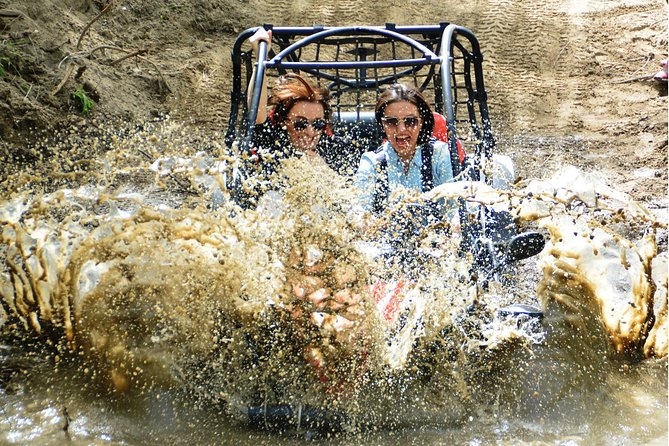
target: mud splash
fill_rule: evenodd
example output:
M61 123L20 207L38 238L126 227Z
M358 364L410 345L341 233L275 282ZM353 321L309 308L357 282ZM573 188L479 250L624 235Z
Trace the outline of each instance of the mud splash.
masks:
M452 237L433 235L417 242L427 254L418 274L408 280L389 263L367 255L374 230L360 231L351 211L352 195L346 180L307 160L293 160L284 165L282 192L268 194L257 211L242 211L227 199L226 179L237 158L219 147L199 153L180 128L167 122L116 139L116 147L101 159L97 176L89 169L66 190L21 174L11 178L17 190L1 205L3 269L0 276L4 328L9 337L32 338L46 345L55 364L67 364L83 377L89 377L112 399L125 395L154 395L161 392L183 392L199 406L223 407L226 418L240 419L249 406L272 404L315 407L347 414L347 431L369 426L382 429L424 425L461 426L491 410L496 415L518 413L541 418L557 414L567 405L566 397L605 384L612 364L633 364L644 358L666 358L667 279L660 266L666 254L657 255L656 232L667 229L652 213L584 173L570 170L550 180L528 182L505 192L474 184L438 188L432 195L449 198L463 197L474 204L510 203L522 225L545 228L551 240L538 262L528 261L509 272L519 276L538 267L542 278L479 290L470 283L469 259L458 256ZM499 317L498 309L519 301L536 304L538 298L547 316L542 324Z

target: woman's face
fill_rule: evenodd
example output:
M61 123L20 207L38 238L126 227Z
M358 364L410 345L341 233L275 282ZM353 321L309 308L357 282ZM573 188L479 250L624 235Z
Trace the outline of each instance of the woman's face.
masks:
M412 103L407 101L399 101L387 105L384 111L382 119L382 124L389 141L402 160L407 161L413 158L415 153L418 139L422 125L418 107Z
M286 131L290 141L297 150L306 152L315 149L324 130L326 122L324 118L324 108L319 102L297 101L289 111L285 125Z

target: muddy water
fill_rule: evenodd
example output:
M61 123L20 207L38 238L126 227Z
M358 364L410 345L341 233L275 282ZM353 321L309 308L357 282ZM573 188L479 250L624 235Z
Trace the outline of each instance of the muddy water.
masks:
M329 440L330 444L558 444L667 444L666 364L650 363L628 367L612 364L607 366L599 379L572 387L555 381L568 381L572 370L557 360L529 386L542 394L514 408L503 408L494 399L471 408L471 414L464 419L448 420L449 407L434 408L434 414L414 413L411 419L392 429L369 430L356 434L340 435ZM223 406L200 404L190 396L176 391L147 393L141 397L114 398L103 392L96 392L90 381L81 376L81 370L57 370L42 367L42 373L33 373L31 378L15 379L11 389L3 391L1 425L4 444L46 445L64 444L68 439L75 444L308 444L311 437L322 441L322 436L303 430L280 434L251 429L242 422L242 417L231 417ZM405 404L417 406L416 412L424 412L422 405L408 398ZM553 391L557 402L543 398L544 391ZM537 362L533 361L531 367L536 368ZM529 392L526 388L518 393Z
M4 444L22 444L303 444L313 439L348 444L667 444L667 357L641 360L614 354L605 333L577 331L574 313L554 311L540 322L500 319L496 310L515 301L538 305L535 289L539 278L536 262L530 258L507 272L516 279L476 294L468 280L468 263L456 254L451 234L427 240L430 250L419 272L371 257L362 246L374 239L374 227L361 232L352 217L347 182L304 160L287 163L282 194L264 202L260 212L242 212L227 203L223 177L235 155L210 144L205 155L195 153L203 147L180 129L169 124L149 126L127 136L112 136L116 148L86 167L64 175L62 159L76 158L82 146L66 140L59 145L57 167L40 176L19 172L6 183L17 192L2 203L4 328L0 430ZM250 426L246 410L266 404L327 410L338 434L312 426L283 424L283 432L266 432ZM380 278L388 288L375 295L368 286ZM630 237L648 224L640 218ZM402 300L392 304L397 289Z

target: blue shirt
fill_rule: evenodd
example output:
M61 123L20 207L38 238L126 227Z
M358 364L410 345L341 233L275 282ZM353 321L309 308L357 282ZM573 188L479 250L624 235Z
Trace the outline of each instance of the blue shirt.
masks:
M420 146L418 146L409 166L408 172L405 172L404 164L390 143L386 141L379 149L386 152L389 197L394 196L401 188L421 192L425 192L421 180L422 152ZM367 152L362 155L354 181L354 185L362 191L358 203L367 211L372 212L374 204L374 195L377 175L376 160L378 155L374 152ZM440 141L432 141L433 148L432 163L433 186L436 187L453 179L451 160L448 144Z

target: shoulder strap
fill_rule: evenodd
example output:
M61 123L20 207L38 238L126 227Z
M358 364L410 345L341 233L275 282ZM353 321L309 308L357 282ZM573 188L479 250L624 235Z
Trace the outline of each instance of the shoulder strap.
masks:
M436 144L444 144L436 139L430 139L427 143L422 146L421 151L422 158L421 177L423 192L427 192L434 188L434 182L432 164L434 149ZM435 201L429 201L427 205L430 213L437 221L441 219L442 215Z
M421 172L422 191L425 192L430 191L434 186L432 166L433 140L430 141L422 145L421 150L422 161Z
M382 147L374 153L373 159L375 163L376 174L373 204L373 209L374 213L380 213L385 209L389 193L388 174L387 166L388 164L387 155L382 145Z

